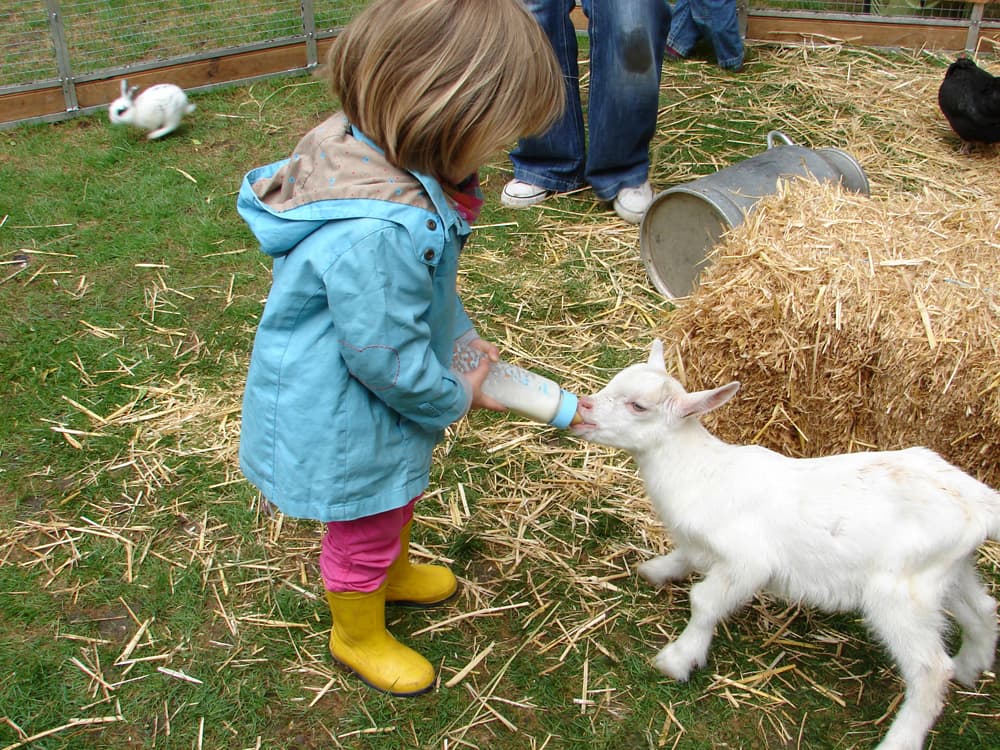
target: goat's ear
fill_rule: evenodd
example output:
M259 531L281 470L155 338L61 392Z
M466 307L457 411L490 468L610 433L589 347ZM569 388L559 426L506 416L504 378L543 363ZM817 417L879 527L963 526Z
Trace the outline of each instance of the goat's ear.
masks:
M663 345L661 340L655 339L652 344L650 354L646 364L656 368L661 369L665 372L666 368L663 350Z
M681 417L696 415L701 415L713 410L726 403L740 389L740 381L734 381L714 389L686 394L681 401Z

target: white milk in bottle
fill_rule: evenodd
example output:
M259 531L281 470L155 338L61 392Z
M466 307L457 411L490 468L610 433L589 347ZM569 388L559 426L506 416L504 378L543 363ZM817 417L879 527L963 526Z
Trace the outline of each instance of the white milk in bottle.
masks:
M490 370L482 386L482 391L509 409L530 419L564 429L576 421L578 399L575 395L563 389L553 381L530 371L501 360L490 364ZM459 372L467 372L475 368L484 354L460 342L455 347L452 366Z

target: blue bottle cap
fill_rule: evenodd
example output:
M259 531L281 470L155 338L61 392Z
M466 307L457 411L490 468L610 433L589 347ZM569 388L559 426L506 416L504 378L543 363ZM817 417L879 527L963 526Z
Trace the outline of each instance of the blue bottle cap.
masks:
M548 424L564 430L569 427L577 411L578 403L578 399L576 395L560 388L560 399L559 406L555 415Z

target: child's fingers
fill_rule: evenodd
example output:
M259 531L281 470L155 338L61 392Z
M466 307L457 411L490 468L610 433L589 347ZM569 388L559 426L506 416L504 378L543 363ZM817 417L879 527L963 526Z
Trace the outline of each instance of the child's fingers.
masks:
M489 373L490 362L484 358L479 363L476 368L466 373L466 377L472 388L473 394L471 408L483 408L495 411L502 411L506 410L502 404L483 392L482 385Z
M470 341L470 346L483 354L488 358L490 362L495 362L499 361L499 348L494 344L481 338L478 338L471 342Z

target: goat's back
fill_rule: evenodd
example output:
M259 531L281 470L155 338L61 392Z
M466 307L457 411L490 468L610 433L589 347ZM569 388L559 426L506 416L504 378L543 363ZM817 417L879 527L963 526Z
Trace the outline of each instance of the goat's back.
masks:
M970 555L987 537L1000 537L1000 495L923 447L889 452L865 452L804 459L789 458L758 446L733 446L720 443L710 447L710 457L702 465L690 460L681 466L642 470L648 492L676 544L686 547L699 568L705 569L718 559L767 569L773 577L772 590L790 599L803 599L832 610L859 606L853 597L861 595L858 583L886 570L917 577L927 570L947 570Z

